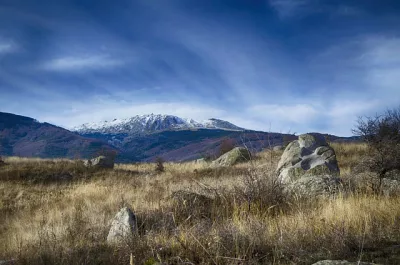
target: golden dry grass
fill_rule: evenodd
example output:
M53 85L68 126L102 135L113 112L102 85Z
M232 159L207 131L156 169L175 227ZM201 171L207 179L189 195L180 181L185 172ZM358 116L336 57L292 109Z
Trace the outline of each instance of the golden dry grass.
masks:
M390 246L400 244L400 196L388 197L359 192L349 192L334 199L298 200L284 196L278 186L273 186L273 172L281 152L266 151L257 155L253 161L230 168L209 170L205 164L187 163L165 163L166 172L155 174L155 164L120 164L113 170L91 171L80 168L77 162L54 161L8 158L9 165L0 169L0 259L15 259L18 264L129 264L131 253L135 264L309 264L321 259L344 259L370 261L379 261L385 264L396 264L399 255L389 255L383 250ZM106 245L106 239L111 220L117 211L126 204L134 210L138 220L138 232L133 241L118 247ZM349 172L365 149L362 145L334 144L342 170ZM172 195L181 190L207 195L212 200L188 205L171 199ZM53 179L41 177L44 172L61 173L69 172L73 178L60 182Z
M336 153L340 169L343 174L347 174L352 172L353 167L357 166L357 164L361 157L367 154L367 145L364 143L359 142L361 143L332 143L331 145L334 149Z

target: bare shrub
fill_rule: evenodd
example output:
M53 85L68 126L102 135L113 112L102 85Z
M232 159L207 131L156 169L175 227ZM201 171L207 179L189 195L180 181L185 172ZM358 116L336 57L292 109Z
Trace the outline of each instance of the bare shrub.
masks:
M161 173L165 171L164 163L164 159L161 157L157 157L155 161L156 165L155 166L155 172L157 173Z
M368 146L368 153L363 161L363 165L369 169L369 171L376 173L380 183L374 188L377 193L381 192L382 179L386 177L388 173L394 170L400 170L400 106L396 109L388 110L382 115L377 115L374 117L360 117L356 128L353 130L354 134L360 136Z
M284 187L275 174L268 172L255 168L249 168L246 174L242 178L242 185L235 187L235 192L237 196L237 199L245 201L249 212L252 211L252 207L255 207L258 212L273 213L279 212L286 203L287 195L284 190Z

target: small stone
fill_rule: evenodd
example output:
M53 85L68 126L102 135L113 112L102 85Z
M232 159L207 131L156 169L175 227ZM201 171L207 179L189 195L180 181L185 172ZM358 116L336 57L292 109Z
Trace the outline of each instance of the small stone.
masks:
M133 235L135 231L136 227L136 218L132 210L127 207L124 207L117 213L112 222L111 227L109 233L107 237L107 242L112 243L120 243L129 242Z
M100 156L92 159L86 160L83 161L85 166L87 167L102 168L114 168L114 157L112 156Z

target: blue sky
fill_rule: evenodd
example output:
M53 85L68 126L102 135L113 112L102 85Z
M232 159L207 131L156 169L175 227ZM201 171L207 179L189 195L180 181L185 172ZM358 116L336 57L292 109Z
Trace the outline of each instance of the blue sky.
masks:
M400 105L400 1L364 0L351 1L295 0L117 0L113 1L61 0L0 0L0 110L28 116L69 128L87 122L130 117L139 114L155 113L170 114L200 120L213 117L224 119L246 128L269 131L300 133L311 131L325 132L344 136L351 135L357 116L374 114Z

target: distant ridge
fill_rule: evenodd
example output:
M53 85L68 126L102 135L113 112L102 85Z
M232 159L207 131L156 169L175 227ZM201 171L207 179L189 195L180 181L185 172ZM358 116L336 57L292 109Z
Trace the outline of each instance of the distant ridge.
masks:
M60 127L47 123L42 123L32 118L8 113L0 112L0 155L28 157L57 158L80 158L91 157L105 151L115 151L116 148L99 139L92 139L81 136Z

